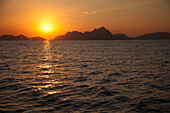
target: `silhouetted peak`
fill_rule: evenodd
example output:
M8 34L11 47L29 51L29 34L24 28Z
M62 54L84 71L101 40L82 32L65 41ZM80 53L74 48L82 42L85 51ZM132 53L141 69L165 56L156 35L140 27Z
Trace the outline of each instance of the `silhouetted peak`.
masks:
M44 38L40 37L36 36L38 37L33 37L32 40L46 40Z
M126 35L121 33L116 33L118 34L114 34L123 38L130 38Z
M71 32L73 33L77 34L75 33L82 34L82 32L74 31Z
M91 32L96 31L109 31L104 27L103 26L97 29L96 28Z
M21 34L22 35L17 35L20 36L25 37L25 36Z
M30 40L28 38L23 35L14 36L12 35L3 35L3 37L2 35L0 40Z
M105 37L111 37L112 35L112 33L104 27L103 26L97 29L94 29L91 33L94 35L93 38L96 34L97 38L98 36Z
M71 32L67 32L66 35L77 34L82 34L82 33L77 31L73 31Z
M17 37L16 35L16 39L21 40L29 40L26 36L22 35L18 35Z
M3 35L0 37L15 37L12 35Z
M101 27L97 29L104 30L108 30L106 28L102 26L103 27Z
M26 38L26 36L25 36L21 34L21 35L16 36L16 37L21 38Z

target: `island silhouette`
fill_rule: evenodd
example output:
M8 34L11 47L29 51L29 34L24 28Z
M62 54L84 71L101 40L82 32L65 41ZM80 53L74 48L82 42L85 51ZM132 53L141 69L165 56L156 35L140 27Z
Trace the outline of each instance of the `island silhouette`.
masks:
M87 31L84 33L76 31L68 32L64 35L58 36L53 39L56 40L123 40L132 39L124 34L113 34L108 30L104 27L103 26L97 29L95 29L92 31L91 32Z
M29 38L23 35L14 36L12 35L2 35L0 38L0 40L47 40L41 37L35 37Z
M146 34L136 37L128 37L127 35L119 33L115 34L112 34L109 30L102 26L103 27L101 27L97 29L96 28L90 32L88 31L84 32L84 33L77 31L68 32L64 35L57 36L52 40L151 40L160 39L158 40L165 39L170 39L170 33L168 32L155 32ZM12 35L2 35L0 38L0 40L46 40L45 38L39 37L35 37L29 38L23 35L14 36Z

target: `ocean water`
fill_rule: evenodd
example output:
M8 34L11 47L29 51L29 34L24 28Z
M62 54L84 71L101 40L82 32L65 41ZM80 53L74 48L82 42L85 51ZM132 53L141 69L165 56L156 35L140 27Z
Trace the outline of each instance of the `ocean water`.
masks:
M86 113L90 112L109 113L166 113L170 112L170 40L112 40L110 41L0 41L0 112L15 112L34 113L39 112L44 113L48 112L65 113Z

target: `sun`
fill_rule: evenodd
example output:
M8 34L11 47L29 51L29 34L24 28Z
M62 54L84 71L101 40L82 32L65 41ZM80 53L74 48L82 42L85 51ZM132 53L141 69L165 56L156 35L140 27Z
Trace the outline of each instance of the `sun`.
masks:
M50 24L45 24L41 25L41 30L45 32L51 32L53 30L53 26Z
M46 25L44 28L45 31L48 31L49 29L48 25L47 27Z

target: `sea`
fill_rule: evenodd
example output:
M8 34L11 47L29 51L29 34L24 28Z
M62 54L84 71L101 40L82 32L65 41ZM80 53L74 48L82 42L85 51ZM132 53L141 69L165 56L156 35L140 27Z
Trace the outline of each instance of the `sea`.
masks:
M77 113L170 113L170 40L82 40L68 41L0 41L0 112L3 113Z

